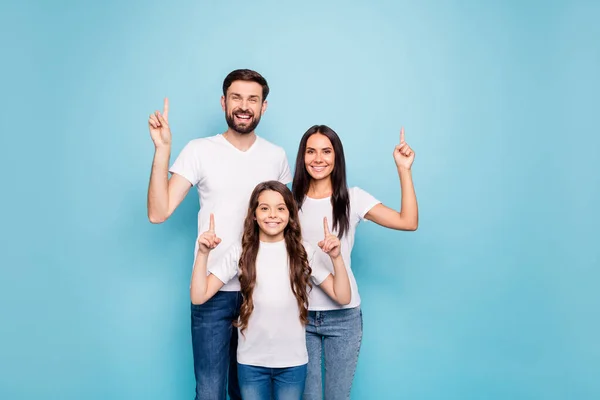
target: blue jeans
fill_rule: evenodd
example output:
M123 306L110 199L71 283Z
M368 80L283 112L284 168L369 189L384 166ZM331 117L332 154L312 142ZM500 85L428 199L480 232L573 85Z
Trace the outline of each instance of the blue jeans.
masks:
M196 377L196 400L226 400L227 382L230 400L241 400L237 374L237 328L233 327L233 322L237 320L242 299L240 291L230 292L219 291L209 301L202 305L191 305L191 328L195 379Z
M350 399L350 392L357 364L362 338L363 324L361 307L324 311L309 311L308 322L306 326L306 340L309 359L306 385L303 400L319 400L323 398L322 360L325 360L325 369L324 392L326 400L342 400Z
M299 366L283 368L271 368L239 364L238 362L238 372L239 382L243 400L301 400L305 385L307 366L306 364Z

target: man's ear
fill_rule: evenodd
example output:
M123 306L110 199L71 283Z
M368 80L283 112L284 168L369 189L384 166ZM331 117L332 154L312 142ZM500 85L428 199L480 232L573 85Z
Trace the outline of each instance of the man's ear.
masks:
M267 109L268 105L268 103L266 99L265 101L263 101L261 112L261 117L264 114Z

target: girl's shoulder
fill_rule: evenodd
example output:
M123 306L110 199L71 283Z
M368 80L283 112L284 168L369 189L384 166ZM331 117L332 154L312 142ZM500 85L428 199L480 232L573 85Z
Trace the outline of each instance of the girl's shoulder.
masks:
M241 243L237 242L235 242L228 247L226 251L226 257L233 259L238 259L241 257L242 251L242 247Z

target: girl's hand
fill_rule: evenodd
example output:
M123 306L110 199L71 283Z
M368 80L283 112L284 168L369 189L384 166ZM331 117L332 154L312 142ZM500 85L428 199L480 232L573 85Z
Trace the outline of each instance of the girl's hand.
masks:
M216 248L221 241L222 240L216 236L215 231L215 227L214 216L211 212L210 217L210 221L209 230L201 234L198 240L199 245L198 252L204 255L208 255L212 249Z
M340 256L340 250L341 244L339 238L331 233L328 227L327 219L325 216L323 220L324 226L324 240L318 242L318 246L326 253L332 258L336 258Z
M409 145L405 142L404 133L404 128L402 127L400 135L400 144L395 147L393 155L396 164L398 168L410 169L413 163L415 156L414 152Z

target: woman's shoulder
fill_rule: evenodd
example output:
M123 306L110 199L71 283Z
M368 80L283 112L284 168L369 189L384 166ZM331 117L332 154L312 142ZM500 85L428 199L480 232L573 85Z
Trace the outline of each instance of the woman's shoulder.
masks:
M366 191L359 187L352 187L349 191L350 205L352 212L362 219L367 212L377 204L381 203L378 199Z
M315 250L314 246L309 243L308 241L304 240L302 240L302 243L309 258L310 260L311 254L314 254Z
M370 199L374 197L369 193L363 189L357 186L353 186L348 189L349 198L350 202L359 202L366 199Z

